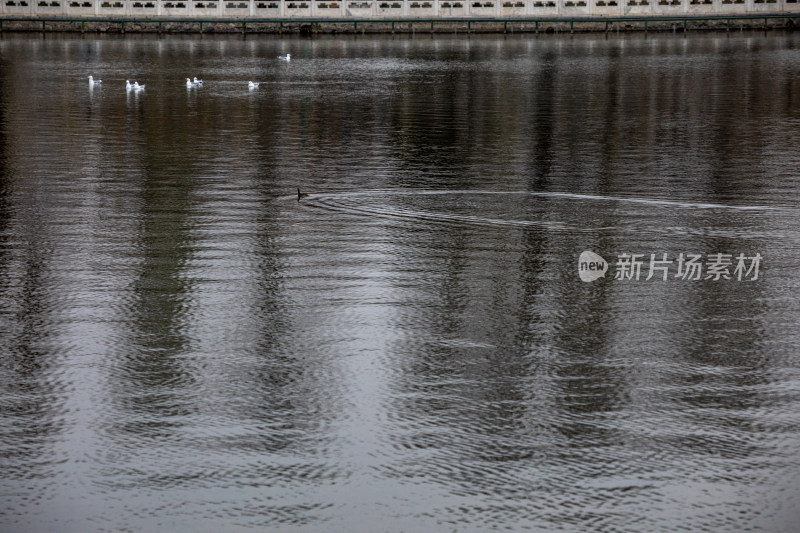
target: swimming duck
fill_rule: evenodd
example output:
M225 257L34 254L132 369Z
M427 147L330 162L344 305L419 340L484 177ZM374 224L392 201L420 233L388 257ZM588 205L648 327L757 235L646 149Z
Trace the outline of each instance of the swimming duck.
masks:
M303 193L301 192L299 186L297 190L298 197L298 201L299 201L303 198L307 197L310 195L307 193Z

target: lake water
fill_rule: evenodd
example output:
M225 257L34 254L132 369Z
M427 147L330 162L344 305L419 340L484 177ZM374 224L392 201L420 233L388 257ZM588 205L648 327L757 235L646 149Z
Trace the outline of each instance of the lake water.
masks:
M0 530L4 532L183 531L423 532L546 531L796 531L800 510L800 33L733 32L729 34L293 37L5 35L0 36ZM583 282L579 256L588 250L606 276ZM147 85L143 92L126 92L125 79ZM203 87L186 88L186 76L203 78ZM90 89L88 74L104 81Z

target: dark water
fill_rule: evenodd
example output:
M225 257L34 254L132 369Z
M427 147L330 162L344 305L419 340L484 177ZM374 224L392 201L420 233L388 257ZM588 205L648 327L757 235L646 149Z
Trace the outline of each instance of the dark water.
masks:
M0 53L0 531L176 531L795 531L800 519L800 302L800 34L726 34L545 37L349 37L310 40L265 38L1 36ZM581 282L577 258L590 250L609 261L605 278ZM640 279L614 279L624 253L644 256ZM701 279L682 279L679 254L701 256ZM710 277L714 254L729 254L728 279ZM673 262L648 280L650 255ZM125 79L146 84L145 92L125 94ZM203 88L186 89L187 75L204 79ZM739 255L759 272L736 270ZM87 75L104 81L90 90ZM297 202L298 185L311 195ZM275 58L291 51L290 64Z

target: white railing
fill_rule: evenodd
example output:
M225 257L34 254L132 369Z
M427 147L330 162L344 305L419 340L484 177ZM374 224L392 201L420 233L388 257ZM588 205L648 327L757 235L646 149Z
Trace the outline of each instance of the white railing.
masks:
M49 16L62 16L71 18L112 16L197 18L207 20L218 18L353 18L377 20L391 18L440 18L444 20L451 17L496 18L573 16L590 17L637 15L643 16L769 14L800 13L800 0L0 0L0 15Z

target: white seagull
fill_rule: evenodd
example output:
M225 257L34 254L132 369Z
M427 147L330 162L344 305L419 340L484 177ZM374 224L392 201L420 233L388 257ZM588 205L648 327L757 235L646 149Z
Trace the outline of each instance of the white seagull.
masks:
M128 81L130 80L126 80L126 91L129 91L133 89L135 87Z
M145 85L140 85L139 86L138 81L135 81L133 85L134 90L138 91L143 90L145 89Z
M102 83L102 80L94 80L92 75L90 75L88 76L89 84L92 85L98 85Z
M202 85L203 84L203 80L198 80L195 76L193 79L193 83L198 85Z
M287 52L286 56L278 56L279 61L280 60L287 61L287 62L290 61L290 54L288 53Z
M258 88L259 84L260 83L256 82L249 81L248 84L249 89L254 89Z

